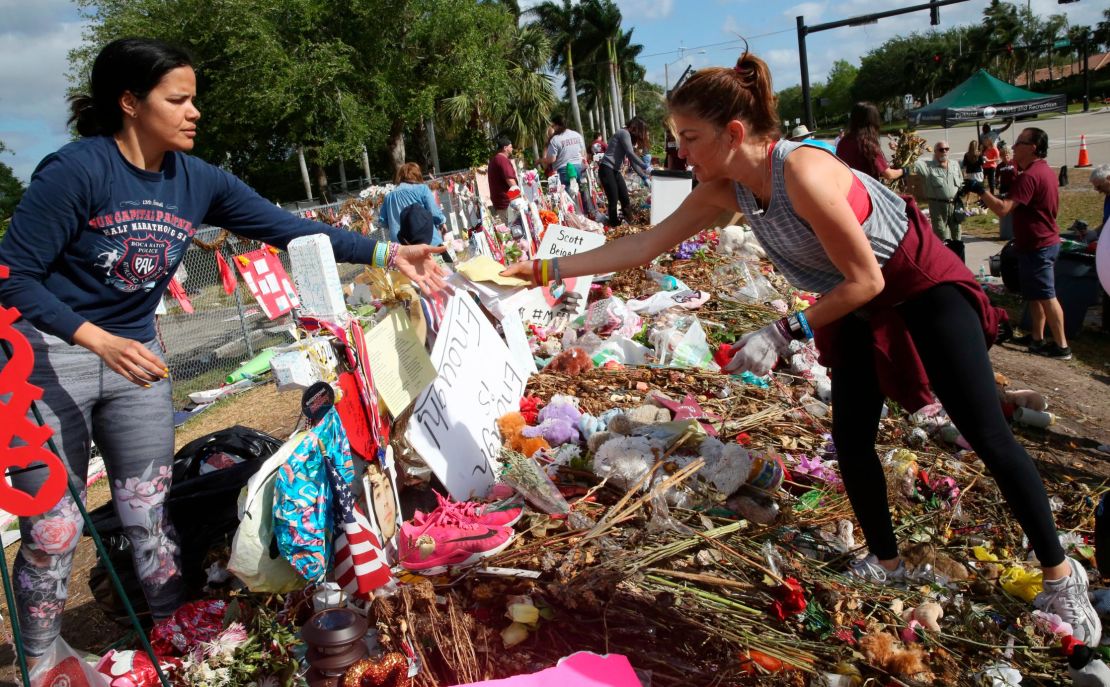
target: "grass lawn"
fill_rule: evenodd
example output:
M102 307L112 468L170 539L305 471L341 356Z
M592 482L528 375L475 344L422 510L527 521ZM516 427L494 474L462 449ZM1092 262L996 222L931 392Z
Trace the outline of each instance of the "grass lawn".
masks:
M1060 205L1057 222L1062 232L1066 232L1075 220L1080 219L1087 222L1091 230L1098 229L1102 217L1104 196L1093 190L1088 180L1090 169L1069 168L1069 186L1060 189ZM999 239L999 222L997 216L988 212L987 214L972 216L963 223L962 228L965 235L978 238Z

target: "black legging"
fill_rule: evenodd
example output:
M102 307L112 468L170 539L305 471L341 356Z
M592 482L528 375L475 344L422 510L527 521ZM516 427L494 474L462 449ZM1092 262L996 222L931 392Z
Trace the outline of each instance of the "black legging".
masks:
M1059 541L1044 485L1030 456L1015 439L1002 412L980 322L971 304L954 285L938 285L898 306L923 363L933 390L951 419L987 467L1028 538L1041 564L1049 568L1064 561L1065 555ZM872 338L868 322L850 314L845 319L837 342L845 364L832 368L833 438L846 491L865 536L869 550L882 561L899 556L887 500L886 480L875 446L883 401L872 353Z
M997 169L994 167L984 167L983 171L988 184L989 189L992 194L996 194L996 189Z
M605 164L599 164L598 177L607 198L608 225L614 227L619 224L617 205L618 199L626 219L631 218L631 203L626 184L622 175Z

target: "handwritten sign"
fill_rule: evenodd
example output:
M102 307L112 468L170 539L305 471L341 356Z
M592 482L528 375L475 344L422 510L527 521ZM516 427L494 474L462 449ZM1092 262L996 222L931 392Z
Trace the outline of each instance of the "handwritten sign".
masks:
M329 321L340 322L345 320L347 313L346 305L330 239L324 234L315 234L296 238L290 241L287 248L290 258L293 280L301 301L300 311L304 314L310 315Z
M592 276L564 279L566 289L579 295L578 307L573 310L563 310L556 307L556 299L547 287L532 289L519 308L519 314L524 321L546 327L550 327L558 321L565 323L578 317L585 311L589 288L592 282ZM568 256L594 249L604 245L606 239L603 235L553 224L548 227L536 257L542 259Z
M436 371L423 345L418 338L407 316L399 309L392 309L384 319L367 332L365 339L369 362L375 385L391 414L395 417L401 414L436 377Z
M406 436L410 444L421 456L455 499L461 501L485 495L495 481L496 461L502 442L496 423L499 417L518 408L527 378L505 344L468 293L458 293L448 302L445 320L438 333L431 358L439 377L417 398Z

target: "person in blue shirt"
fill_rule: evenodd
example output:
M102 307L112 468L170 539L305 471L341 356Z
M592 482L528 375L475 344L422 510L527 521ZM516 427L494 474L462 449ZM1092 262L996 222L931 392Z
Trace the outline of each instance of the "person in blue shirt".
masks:
M418 164L410 162L399 167L394 180L396 186L383 200L379 213L378 223L389 231L391 240L406 243L407 236L402 236L402 215L407 208L414 205L421 205L431 217L433 225L429 245L440 246L443 242L440 230L446 219L438 205L431 189L423 183L422 172Z
M9 268L10 278L0 281L0 302L21 312L23 319L14 325L32 346L35 363L28 382L44 390L38 407L51 429L69 478L83 498L91 444L97 444L107 468L114 504L132 548L135 567L154 619L169 617L184 599L179 545L164 505L170 488L174 450L173 411L168 370L155 334L154 313L195 232L204 222L283 249L295 237L322 233L329 236L338 261L394 266L426 290L446 289L431 246L398 246L299 218L271 204L231 174L186 153L194 147L200 114L195 105L196 77L188 53L159 41L130 37L108 43L93 62L89 94L71 97L71 120L81 138L48 155L36 169L0 246L0 264ZM77 505L68 494L44 515L20 518L21 547L15 559L13 577L24 650L31 658L43 655L59 633L73 557L83 526ZM33 467L8 476L15 488L34 495L46 480L46 469Z

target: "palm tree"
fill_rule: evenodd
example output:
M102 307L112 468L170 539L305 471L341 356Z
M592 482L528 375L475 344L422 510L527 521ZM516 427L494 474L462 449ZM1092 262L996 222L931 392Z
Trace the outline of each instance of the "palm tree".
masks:
M540 27L549 37L551 44L551 56L550 63L553 69L563 68L566 79L566 87L571 106L573 119L578 131L582 132L582 123L579 107L574 65L573 48L575 41L581 30L582 16L579 5L574 4L571 0L546 0L527 12L536 17Z
M598 61L603 48L608 68L609 82L614 118L613 125L615 130L622 123L628 119L627 112L623 110L619 84L619 74L617 46L622 37L621 25L622 15L614 0L583 0L580 6L583 20L583 41L594 46L588 57Z
M635 60L643 50L643 46L631 42L634 29L630 29L626 32L622 32L620 39L617 44L616 49L618 59L620 83L626 95L629 108L630 116L636 116L635 92L637 85L646 77L646 69Z
M520 148L531 145L537 156L542 135L556 101L551 76L541 71L550 58L551 42L541 27L535 24L528 24L517 29L513 41L509 71L512 85L511 106L501 122L501 130L510 136Z

